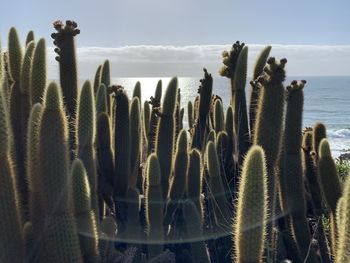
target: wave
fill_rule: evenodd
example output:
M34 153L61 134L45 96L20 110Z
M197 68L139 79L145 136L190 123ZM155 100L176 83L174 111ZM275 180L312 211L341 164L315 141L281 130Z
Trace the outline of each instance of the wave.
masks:
M336 139L349 139L350 141L350 130L349 128L345 128L345 129L332 130L328 130L327 133L328 136L331 140L331 138Z

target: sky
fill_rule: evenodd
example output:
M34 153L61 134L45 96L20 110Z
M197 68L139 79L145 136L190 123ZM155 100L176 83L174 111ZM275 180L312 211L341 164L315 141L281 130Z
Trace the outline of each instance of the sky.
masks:
M80 78L92 78L97 66L108 58L111 62L112 76L119 77L201 76L203 67L207 67L215 76L221 65L221 53L237 40L245 42L249 48L249 70L251 71L257 54L264 45L272 44L272 55L278 58L286 57L288 61L287 68L288 74L292 76L321 75L350 75L350 0L289 0L210 0L63 0L59 1L43 0L3 0L1 4L0 31L2 45L6 48L8 31L12 25L18 29L23 42L28 31L34 30L37 39L43 37L47 39L49 72L49 77L57 76L57 67L52 50L53 45L50 35L53 31L52 22L57 19L61 20L72 19L78 23L81 33L76 39Z

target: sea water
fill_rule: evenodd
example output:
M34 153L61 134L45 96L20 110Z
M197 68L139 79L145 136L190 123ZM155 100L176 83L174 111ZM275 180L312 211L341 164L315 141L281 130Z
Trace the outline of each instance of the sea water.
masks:
M317 122L321 122L325 124L327 129L327 136L330 140L333 156L336 157L350 148L350 76L346 77L305 77L287 78L284 83L287 85L294 79L298 80L305 79L307 83L304 89L305 96L304 101L303 126L312 126ZM170 78L113 78L112 82L124 86L130 96L132 95L132 91L137 81L140 81L142 90L142 101L147 100L154 95L155 88L159 79L162 79L164 93ZM189 100L194 101L196 95L200 84L199 78L185 78L179 77L179 87L181 90L181 105L185 108L184 125L187 126L187 103ZM228 78L214 78L213 85L213 94L216 94L222 98L224 106L228 105L230 98L230 86ZM250 93L249 81L247 81L247 103L249 106L249 91Z

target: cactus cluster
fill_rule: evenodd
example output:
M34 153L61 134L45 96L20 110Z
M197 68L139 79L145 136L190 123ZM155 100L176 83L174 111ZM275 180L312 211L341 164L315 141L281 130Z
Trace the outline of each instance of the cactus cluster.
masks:
M252 81L250 103L247 108L246 93L248 46L237 41L230 51L223 51L223 65L219 74L230 79L231 104L226 108L219 96L213 94L213 78L205 68L195 100L187 103L188 128L183 125L184 108L181 108L181 91L176 77L172 78L162 93L162 81L158 82L154 96L142 102L140 81L136 83L131 98L121 85L111 83L110 64L107 59L97 68L93 82L87 81L79 88L74 37L80 33L75 21L55 21L54 26L56 32L52 34L60 72L60 84L47 81L46 48L45 39L35 40L33 31L29 31L23 49L15 27L10 29L7 53L0 50L0 210L0 262L243 262L332 262L341 263L350 261L350 179L342 187L330 149L324 125L320 123L302 132L303 92L306 81L293 81L289 86L284 86L286 61L269 57L271 46L265 47L257 58Z

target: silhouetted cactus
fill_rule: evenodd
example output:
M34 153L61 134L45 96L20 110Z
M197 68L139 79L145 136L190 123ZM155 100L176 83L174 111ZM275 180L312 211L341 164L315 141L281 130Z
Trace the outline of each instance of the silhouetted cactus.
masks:
M93 86L94 90L94 93L97 97L97 94L98 90L101 85L101 79L102 65L99 65L96 70L96 73L95 74Z
M141 104L142 99L141 101L141 83L138 81L137 81L134 88L132 98L137 97L138 97L138 98Z
M156 151L159 161L161 172L161 182L162 186L163 200L165 200L168 193L169 185L169 179L173 162L172 156L174 151L175 145L175 111L177 91L178 82L177 78L173 78L169 83L165 94L161 110L162 111L157 113L160 118L157 129L156 140L156 146L155 144Z
M262 262L262 256L265 239L268 208L267 210L268 202L267 179L265 156L262 148L258 146L253 146L248 152L243 164L242 176L239 189L237 208L236 218L233 229L233 238L235 246L235 262Z
M82 258L77 233L77 229L72 209L72 198L71 177L69 174L69 153L67 121L63 106L63 100L60 89L54 81L48 86L45 97L45 102L39 130L39 138L40 142L39 151L40 165L39 170L40 178L41 198L46 222L43 230L45 250L45 258L41 258L39 261L46 261L49 257L51 262L82 262Z
M214 124L215 132L218 133L224 129L224 119L223 108L222 104L220 100L216 100L215 102L214 111Z
M160 167L157 155L154 153L148 157L146 167L146 179L145 202L145 207L147 224L148 242L148 258L151 259L155 257L163 251L163 218L163 205L164 207L161 180L161 174Z
M140 105L140 101L137 96L132 99L130 110L130 166L129 183L129 187L136 188L137 184L138 177L141 158L141 141L142 137L141 130L141 120Z
M149 154L155 151L156 138L156 134L158 126L159 119L157 115L158 111L159 111L162 94L162 82L160 79L157 84L154 97L153 96L151 97L149 102L152 106L151 114L150 118L149 127L149 131L147 135L148 137L148 154Z
M107 90L105 85L103 84L101 84L98 89L96 95L96 113L97 115L102 112L104 112L108 113L107 104Z
M105 85L107 89L109 88L111 84L110 69L110 65L109 60L105 60L102 66L100 79L100 83ZM107 94L107 105L108 113L111 117L112 108L111 97L109 91Z

